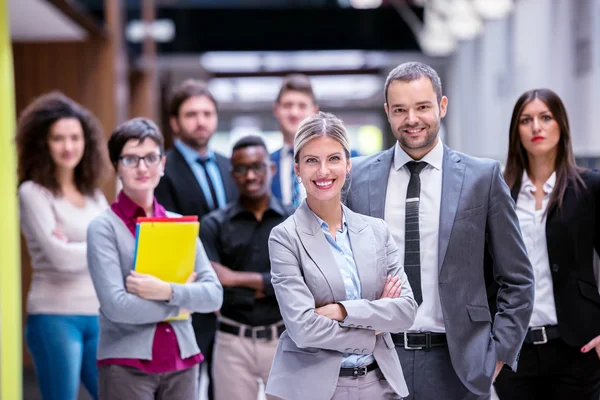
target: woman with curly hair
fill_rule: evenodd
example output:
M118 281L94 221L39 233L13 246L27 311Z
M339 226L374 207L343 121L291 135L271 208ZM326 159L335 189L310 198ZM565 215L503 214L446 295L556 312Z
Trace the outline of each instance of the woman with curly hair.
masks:
M19 191L21 230L26 240L33 271L33 275L27 301L26 342L33 359L43 400L76 400L81 380L93 399L97 399L97 379L96 350L98 338L98 301L88 270L86 256L86 233L89 222L109 206L99 187L107 162L103 132L97 120L90 111L57 91L39 97L23 111L19 119L17 134Z

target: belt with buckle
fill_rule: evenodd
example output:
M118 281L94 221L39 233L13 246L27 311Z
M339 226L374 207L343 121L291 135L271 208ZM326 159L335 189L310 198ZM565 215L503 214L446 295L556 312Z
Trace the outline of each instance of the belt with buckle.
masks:
M262 326L252 327L246 326L242 327L234 325L221 321L219 323L219 330L228 333L238 336L240 335L240 332L243 328L243 336L254 339L262 339L269 340L273 339L273 333L272 326ZM282 323L276 327L277 331L277 339L285 330L285 325Z
M340 368L339 377L362 377L367 375L367 373L379 367L376 361L375 361L367 366L348 368Z
M558 339L560 336L558 326L540 326L536 327L530 327L527 332L524 341L525 344L529 344L536 345L545 344L551 340Z
M440 347L447 346L447 338L445 333L427 332L405 332L391 335L396 346L401 347L407 350L420 350L424 349L427 350L436 347Z

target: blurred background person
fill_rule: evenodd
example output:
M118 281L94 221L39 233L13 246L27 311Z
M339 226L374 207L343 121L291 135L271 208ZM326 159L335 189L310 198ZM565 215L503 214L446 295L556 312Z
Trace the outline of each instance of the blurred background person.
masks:
M224 301L220 312L218 329L216 335L213 362L214 395L216 400L256 400L259 393L259 381L267 382L279 337L285 329L271 282L268 239L272 229L284 221L292 212L291 207L287 207L271 194L271 182L275 167L271 161L264 141L258 136L249 135L241 138L234 144L231 162L231 174L240 192L239 198L231 202L223 209L215 210L201 220L200 238L224 288Z
M600 301L593 263L594 251L600 251L600 172L578 167L574 161L570 126L566 110L560 97L550 89L535 89L525 92L517 101L513 109L509 133L509 148L504 175L515 201L522 234L535 273L535 296L533 313L520 355L518 372L503 370L498 377L495 386L500 399L584 399L597 400L600 396Z
M222 304L222 289L199 240L197 241L195 269L186 284L168 283L150 275L133 271L137 217L174 217L155 198L154 191L164 170L163 137L157 126L149 119L137 118L123 123L115 129L108 144L110 158L123 188L110 208L95 219L88 228L88 261L92 279L100 301L100 339L98 349L99 381L99 397L103 400L140 399L171 399L194 400L198 398L198 374L203 355L197 345L190 319L163 322L168 318L177 316L182 309L194 312L215 312Z
M286 328L280 339L266 389L266 393L288 400L321 399L399 399L409 394L390 333L407 329L413 324L417 308L408 279L398 256L397 247L384 221L355 213L341 204L341 190L351 171L350 146L345 128L340 120L332 114L320 112L301 123L294 141L294 167L299 180L306 188L307 198L286 221L274 228L269 239L272 281Z
M272 181L272 193L286 205L298 206L306 196L303 186L297 182L294 167L294 138L299 125L306 118L315 114L319 109L309 77L302 74L292 74L284 78L276 100L273 106L273 113L279 125L283 138L283 146L271 154L271 159L277 168Z
M57 91L39 97L24 110L19 118L17 135L20 215L22 232L26 240L34 276L28 294L25 340L33 359L41 395L44 400L77 400L80 380L92 398L98 399L96 352L98 337L98 301L88 270L86 255L86 232L89 222L109 206L99 186L107 165L104 136L100 124L90 111Z
M166 165L164 173L156 190L156 198L167 210L184 215L197 215L199 219L213 210L225 207L227 203L237 198L238 192L230 174L230 162L228 158L210 149L209 142L217 128L218 121L217 104L205 83L194 80L186 80L174 89L171 98L169 110L169 123L176 137L174 145L166 154ZM216 329L216 317L214 313L206 314L194 313L192 319L198 345L204 355L210 382L210 376L214 337ZM209 400L212 398L212 387L209 382L208 391Z

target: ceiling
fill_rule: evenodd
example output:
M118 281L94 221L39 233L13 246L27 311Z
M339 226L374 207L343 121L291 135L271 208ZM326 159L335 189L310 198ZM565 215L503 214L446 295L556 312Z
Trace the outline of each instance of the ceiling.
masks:
M57 41L61 40L65 41L84 40L87 35L86 31L67 17L46 0L8 0L11 39L15 41Z
M403 4L408 0L379 0L382 6L370 9L358 9L352 7L358 0L156 0L156 19L170 21L175 29L175 35L170 41L159 43L158 48L160 54L202 53L208 51L253 51L342 50L347 49L409 51L418 51L419 47L413 33L395 9L390 5L392 1ZM79 9L85 10L99 20L103 20L103 0L76 0ZM124 2L128 22L141 20L140 0L128 0ZM134 54L140 51L139 43L130 43L130 52ZM422 21L423 8L414 6L413 10ZM371 0L359 0L365 4Z

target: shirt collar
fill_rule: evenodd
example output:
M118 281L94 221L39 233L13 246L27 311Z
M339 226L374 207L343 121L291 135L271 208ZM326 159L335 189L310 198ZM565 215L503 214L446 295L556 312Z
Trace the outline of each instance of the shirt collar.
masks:
M535 192L536 188L528 175L526 171L524 171L522 181L521 188L521 192ZM556 181L556 172L553 172L546 182L545 182L543 186L544 193L551 193L554 188Z
M275 196L271 195L269 201L268 209L266 210L271 210L283 217L289 215L282 204ZM249 212L249 210L244 207L241 201L241 197L238 197L237 201L234 202L230 211L230 218L233 218L243 213Z
M188 164L192 164L196 162L200 158L207 160L215 161L215 152L209 149L206 155L203 157L200 156L197 151L192 148L184 143L180 139L176 139L174 143L175 146L180 152Z
M322 229L322 230L327 231L329 230L329 225L323 220L315 213L311 210L311 211L319 223L319 224ZM344 213L342 209L342 227L341 231L342 233L346 231L347 227L347 221Z
M419 161L423 161L435 168L435 169L440 170L442 169L444 152L442 141L438 136L438 141L434 148L428 153ZM398 170L406 164L411 161L416 161L411 158L400 146L397 141L394 148L394 156L393 165L394 169Z
M135 235L136 226L138 217L145 217L146 215L142 207L137 204L122 191L118 195L116 200L111 206L112 211L124 222L131 232ZM154 217L162 218L167 216L165 208L159 204L156 198L154 198Z
M293 156L293 147L284 142L281 149L281 156L284 157Z

